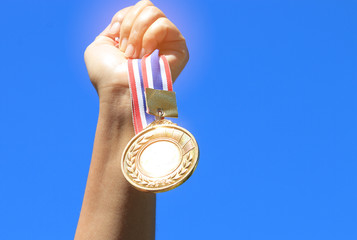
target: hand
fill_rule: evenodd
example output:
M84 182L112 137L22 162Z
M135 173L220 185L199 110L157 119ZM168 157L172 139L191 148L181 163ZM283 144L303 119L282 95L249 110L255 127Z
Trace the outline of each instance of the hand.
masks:
M165 55L169 63L173 80L176 79L187 63L189 56L185 40L181 33L177 28L164 14L161 10L156 7L148 0L142 0L135 5L122 9L114 15L111 22L101 34L87 48L85 52L85 60L89 75L92 83L96 89L100 98L105 95L124 89L128 89L127 62L128 58L140 58L146 54L151 54L155 49L159 49L161 55ZM119 43L116 41L119 36Z

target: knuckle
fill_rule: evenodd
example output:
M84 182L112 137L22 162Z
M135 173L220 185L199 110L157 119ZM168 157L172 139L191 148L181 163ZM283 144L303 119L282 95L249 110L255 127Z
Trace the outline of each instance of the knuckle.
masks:
M143 13L150 15L155 15L159 10L157 7L153 6L148 6L144 8Z
M143 10L142 15L145 17L143 18L158 17L156 18L160 17L164 17L165 16L164 14L161 10L154 6L148 6Z
M170 26L170 21L165 17L162 17L158 18L157 22L159 26L163 28L165 30L167 30Z
M123 9L119 11L113 16L112 21L117 21L121 22L123 19L124 18L126 9Z
M143 5L149 6L153 6L153 3L149 0L143 0L141 1Z
M136 30L134 28L130 34L130 42L135 43L138 41L139 37L139 32Z
M148 0L143 0L139 1L139 2L134 5L136 6L150 6L154 4L150 1Z
M143 38L143 44L155 42L156 40L155 36L152 34L148 33L144 35Z
M116 13L112 18L112 22L114 22L118 20L121 15L122 15L120 11Z
M124 15L123 14L119 12L113 19L113 21L117 21L122 22L124 18Z
M124 21L121 26L120 29L120 34L123 35L128 35L130 32L131 27L130 23L129 23L125 21Z
M169 20L165 17L161 17L157 20L160 25L168 25Z

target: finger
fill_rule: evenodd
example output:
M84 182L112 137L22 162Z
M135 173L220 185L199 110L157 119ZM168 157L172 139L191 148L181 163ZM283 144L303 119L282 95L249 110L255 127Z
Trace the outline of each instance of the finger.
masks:
M126 52L125 51L127 47L127 43L130 33L131 29L136 18L141 12L145 7L149 6L153 6L153 5L150 1L146 0L141 0L143 1L140 1L134 6L129 11L125 16L122 23L120 27L120 50L124 52Z
M162 44L160 44L160 55L165 55L167 60L168 60L171 71L172 79L174 82L176 79L180 74L182 70L183 70L189 59L189 52L187 48L186 42L185 40L182 40L174 42L169 42Z
M129 35L127 48L125 54L126 57L130 58L130 57L134 58L141 57L145 54L145 49L141 47L142 39L145 33L150 26L158 19L162 17L165 17L165 15L161 10L154 6L146 6L142 11L137 17L134 22ZM128 51L132 49L134 49L134 51L130 52Z
M155 50L155 49L160 48L160 44L164 42L167 43L172 42L185 41L184 37L182 35L175 25L169 20L166 18L162 17L158 19L147 29L142 39L142 46L146 51L146 53L150 53Z
M175 80L182 70L186 64L188 60L189 56L187 47L185 39L175 25L171 21L166 18L159 18L151 25L145 33L142 40L142 48L145 49L145 55L150 54L156 49L160 49L160 55L165 55L169 63L173 80Z
M110 24L105 28L103 32L98 35L111 38L113 40L115 40L118 36L119 38L120 26L123 20L126 15L130 10L133 6L129 6L117 12L113 17Z

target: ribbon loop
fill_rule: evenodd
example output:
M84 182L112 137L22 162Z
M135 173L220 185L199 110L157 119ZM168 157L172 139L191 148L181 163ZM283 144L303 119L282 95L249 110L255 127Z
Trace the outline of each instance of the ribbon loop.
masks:
M145 95L145 89L150 88L160 90L172 91L172 81L170 69L167 59L164 55L159 56L159 50L155 50L151 55L147 55L140 59L128 59L128 66L129 84L131 92L132 104L132 109L134 129L136 134L143 130L145 127L155 120L154 116L149 114L149 109L148 111Z

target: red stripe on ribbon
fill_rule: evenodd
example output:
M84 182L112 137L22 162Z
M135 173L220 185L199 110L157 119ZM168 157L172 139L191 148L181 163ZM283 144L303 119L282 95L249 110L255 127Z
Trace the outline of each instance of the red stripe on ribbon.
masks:
M138 99L136 86L135 79L134 75L133 64L131 59L128 60L129 81L130 86L132 95L133 114L133 118L135 131L136 133L140 132L143 128L141 118L140 119L139 104Z

